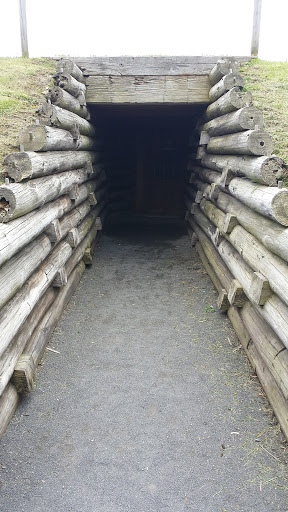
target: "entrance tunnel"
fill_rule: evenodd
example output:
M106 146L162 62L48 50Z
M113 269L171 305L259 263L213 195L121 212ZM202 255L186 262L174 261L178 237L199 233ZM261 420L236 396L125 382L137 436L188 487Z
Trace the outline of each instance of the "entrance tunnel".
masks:
M19 151L5 157L4 183L0 187L0 329L0 437L4 432L20 402L20 408L6 435L5 456L12 461L19 460L19 439L33 460L31 473L17 491L14 469L10 465L3 489L8 494L9 485L13 490L5 510L26 489L23 511L38 510L37 496L43 496L44 510L89 510L190 511L247 510L247 494L253 511L281 510L282 497L267 487L260 496L252 481L256 473L262 483L261 463L270 471L279 472L268 452L253 460L255 440L264 429L269 435L278 421L286 438L288 434L288 279L287 262L288 192L283 181L287 176L287 165L273 153L272 140L263 127L263 114L253 106L251 94L245 90L237 60L204 57L153 59L118 58L110 59L86 58L60 62L44 107L39 110L39 122L22 130ZM30 396L49 339L48 353L54 360ZM269 418L254 379L256 373L278 420ZM19 470L25 476L25 458L20 457ZM59 325L60 318L74 292L72 299ZM34 414L33 400L41 412ZM57 436L52 434L57 416ZM45 488L46 472L51 485ZM43 452L48 458L43 466Z

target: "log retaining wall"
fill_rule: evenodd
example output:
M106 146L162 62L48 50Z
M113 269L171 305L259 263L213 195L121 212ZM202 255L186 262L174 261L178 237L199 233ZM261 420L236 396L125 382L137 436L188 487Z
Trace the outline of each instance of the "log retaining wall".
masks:
M287 176L287 164L273 154L273 143L268 133L263 130L263 114L253 107L251 93L242 91L243 83L232 67L224 77L219 62L210 73L211 90L209 96L212 102L208 107L203 118L199 123L200 141L197 154L192 155L188 163L188 181L185 202L187 209L186 217L191 240L218 292L218 307L226 312L262 385L278 419L284 433L288 438L288 335L288 255L287 248L288 226L288 189L284 188L281 180Z

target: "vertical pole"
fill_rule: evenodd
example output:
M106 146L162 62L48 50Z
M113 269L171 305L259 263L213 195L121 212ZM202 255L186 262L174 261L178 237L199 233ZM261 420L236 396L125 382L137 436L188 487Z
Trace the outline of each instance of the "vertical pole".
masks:
M262 0L254 0L254 6L253 27L252 37L251 50L251 56L254 57L258 57L259 46L260 32L261 11L262 7Z
M22 53L22 57L29 57L28 44L27 29L26 8L26 0L19 0L19 5L20 23L21 43Z

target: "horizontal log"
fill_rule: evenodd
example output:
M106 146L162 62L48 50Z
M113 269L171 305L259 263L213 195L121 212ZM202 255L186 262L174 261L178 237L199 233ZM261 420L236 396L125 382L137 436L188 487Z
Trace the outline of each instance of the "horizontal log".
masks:
M62 129L46 126L36 125L30 125L20 132L19 139L20 147L23 147L23 151L59 151L91 150L96 147L95 139L79 134L79 131L75 130L71 133Z
M287 349L288 347L288 307L283 302L277 295L273 294L265 303L263 306L254 305L261 317L267 322L277 335L284 344Z
M270 251L288 262L288 229L269 219L264 217L260 214L255 212L238 200L230 195L222 192L219 192L217 199L217 204L223 211L231 214L237 217L238 222L249 232L253 235Z
M13 374L17 362L23 352L26 345L30 339L36 327L45 313L54 301L56 296L56 292L54 288L50 287L40 299L22 326L20 330L10 343L7 349L1 357L0 368L0 396L2 395L7 385Z
M77 264L81 261L84 256L86 249L91 246L93 242L96 237L98 229L96 222L95 222L90 230L75 249L70 257L67 261L65 268L68 276L69 276Z
M201 159L202 166L221 172L226 168L229 168L234 174L246 177L253 181L271 186L276 186L278 180L288 175L283 160L277 157L273 156L270 157L264 156L257 157L253 156L218 155L205 153Z
M250 288L253 277L253 272L249 265L245 262L241 256L227 240L222 239L217 248L220 255L234 277L240 284L246 296L250 299Z
M8 384L3 394L0 398L0 439L2 438L11 420L18 405L20 401L20 398L13 384Z
M245 325L239 311L235 308L231 307L228 312L228 316L235 330L237 335L243 346L253 368L256 371L262 386L283 430L284 434L288 437L288 418L287 401L281 391L272 375L268 369L263 358L252 341Z
M29 243L25 248L13 257L0 268L0 308L2 308L6 303L16 293L35 270L44 260L50 252L52 247L49 239L44 233L36 238L33 242Z
M27 213L62 195L66 194L73 185L78 185L89 179L91 169L82 168L73 171L69 171L41 178L38 178L25 183L14 183L7 185L0 186L0 195L1 199L0 206L0 222L6 222L26 214Z
M87 79L87 94L86 99L89 104L121 104L125 103L142 104L159 104L177 103L182 104L209 104L209 99L208 95L210 87L209 81L207 76L145 76L141 75L125 76L89 76Z
M211 202L206 200L207 199L202 199L200 203L200 207L203 212L213 224L217 227L222 231L223 227L226 217L225 213L224 213Z
M88 151L55 151L39 153L33 152L26 152L15 152L10 154L5 157L3 162L4 170L4 175L10 178L15 182L20 182L27 179L36 178L69 170L87 166L98 161L100 157L99 153Z
M287 377L288 373L288 352L280 339L276 335L269 325L259 315L251 303L247 302L247 303L240 312L241 317L248 331L251 338L267 367L275 379L285 398L288 399L288 381Z
M59 243L42 264L36 272L30 277L26 283L0 311L0 328L1 332L0 347L0 355L2 355L16 334L17 334L30 313L52 282L58 270L64 266L72 251L71 246L64 241Z
M211 242L209 238L195 221L194 216L189 215L187 220L195 233L196 233L203 249L208 260L213 269L220 281L222 285L222 287L228 290L233 280L233 276L228 268Z
M203 167L195 165L193 165L192 168L192 172L197 174L204 182L209 183L216 183L218 184L221 180L221 175L218 171L214 171L208 168ZM197 182L193 176L191 175L189 182L190 184L196 183L197 185Z
M211 102L217 101L216 100L234 87L237 87L242 88L244 85L244 80L240 74L236 73L230 73L226 75L211 88L209 92L209 98Z
M6 224L0 224L0 265L1 265L24 247L46 229L53 220L60 218L66 213L76 206L80 204L88 198L93 191L96 185L96 179L83 184L78 187L78 193L76 198L73 202L68 196L64 196L44 206L39 210L31 212L17 219L13 220Z
M212 86L216 84L226 75L230 73L238 73L240 67L239 63L235 60L227 59L219 59L216 63L215 65L210 72L209 77L209 81Z
M200 242L197 242L195 247L198 254L206 271L214 285L216 289L221 296L221 300L217 307L223 311L227 311L230 305L228 301L227 293L225 289L223 289L222 285L218 277L210 263L204 251Z
M214 119L206 123L202 126L202 130L206 131L209 135L211 137L219 136L242 131L247 130L252 130L256 128L262 129L264 125L263 113L254 107L245 107L240 109L221 116Z
M86 86L80 82L68 73L57 73L54 77L54 84L62 88L73 96L77 98L81 105L86 105Z
M149 75L154 76L161 75L208 75L217 62L222 57L216 56L155 56L123 57L85 57L73 57L73 61L77 63L83 71L83 75L107 75L105 76L126 75L130 76L137 75ZM239 62L248 62L251 57L239 56L234 59ZM234 65L233 68L236 72L240 69ZM226 67L228 70L225 74L231 69Z
M73 77L79 82L85 83L85 79L83 75L82 71L77 65L75 62L69 59L61 58L56 64L56 69L57 73L65 73L69 74Z
M60 223L61 238L64 238L72 228L76 227L86 216L90 212L91 208L91 204L89 199L88 199L72 210L61 218Z
M273 143L270 135L263 131L259 130L248 130L240 133L225 135L218 137L211 137L207 145L207 152L210 153L218 154L253 155L260 156L271 154L273 147Z
M27 345L26 346L22 357L31 358L35 366L38 365L42 357L46 346L57 324L60 319L64 309L69 301L80 280L85 269L85 265L81 261L71 274L65 287L60 290L56 296L55 300L43 317L39 323ZM30 391L30 386L27 378L25 382L26 370L23 364L22 369L22 374L18 375L14 373L14 381L21 390L25 392Z
M7 224L0 224L0 266L15 255L19 251L46 229L51 222L58 217L60 217L72 208L72 203L69 197L65 196L57 200L46 205L38 211L32 212L12 221Z
M288 226L288 189L280 189L276 187L269 187L264 185L256 184L244 178L233 178L227 187L231 195L235 197L255 211L285 226Z
M271 289L288 305L288 268L287 263L277 256L273 254L251 234L242 227L243 226L237 225L229 235L227 235L230 242L235 248L244 260L255 272L260 271L269 281Z
M207 107L206 114L205 114L207 121L242 108L252 106L252 96L250 92L241 92L238 87L234 87L229 91Z
M55 87L51 89L50 88L49 93L45 94L46 100L56 106L69 111L85 119L89 120L91 116L90 117L90 113L85 105L81 105L78 99L73 96L63 89L59 87Z
M79 130L80 134L90 137L93 137L95 134L95 128L90 122L85 119L74 113L54 105L45 102L37 111L39 117L39 121L41 125L50 126L68 131L71 133L76 125Z

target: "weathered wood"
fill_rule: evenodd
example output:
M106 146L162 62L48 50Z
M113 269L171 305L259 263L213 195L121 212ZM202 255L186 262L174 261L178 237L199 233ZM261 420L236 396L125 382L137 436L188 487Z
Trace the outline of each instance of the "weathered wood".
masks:
M55 219L48 225L46 230L45 231L50 241L50 242L54 243L58 242L61 238L62 234L61 233L61 228L60 223L58 219Z
M267 300L263 306L254 305L261 317L265 319L266 321L282 341L286 348L288 348L288 308L278 296L274 294Z
M192 171L198 175L204 182L209 183L219 183L221 179L221 173L211 170L211 169L195 165L192 166ZM197 182L193 176L192 174L189 180L190 185L195 183L197 186Z
M115 104L130 103L155 104L180 103L185 104L192 103L209 104L209 99L208 95L210 87L208 76L142 76L89 76L87 79L87 92L86 99L89 104L104 104L111 103Z
M255 371L255 365L248 351L247 350L252 341L250 334L246 327L240 314L240 309L236 308L235 306L231 306L229 309L227 314L240 341ZM246 305L250 303L247 301Z
M13 373L15 366L25 347L32 335L35 328L36 328L44 314L55 300L56 294L56 290L50 287L41 298L40 298L35 307L25 321L20 330L13 339L4 353L1 358L0 365L0 396L2 395Z
M200 242L196 242L196 250L199 256L206 271L213 283L215 287L219 293L219 296L217 302L218 309L222 311L227 311L230 305L228 299L227 293L225 289L223 289L222 284L210 263L204 251Z
M54 105L45 102L37 111L39 118L40 124L43 125L50 126L72 132L76 125L79 130L80 134L90 137L93 137L95 134L95 128L90 122L85 119L74 113Z
M250 92L241 92L238 87L234 87L229 91L207 107L206 113L206 117L207 121L219 116L221 116L242 108L252 106L252 96Z
M207 258L214 271L222 284L222 288L228 290L233 279L233 276L215 248L211 242L209 238L198 225L195 221L192 215L188 215L187 221L188 221L192 228L196 233Z
M90 118L90 114L86 106L80 104L79 100L63 89L59 87L55 87L51 89L45 96L48 102L50 102L55 105L62 108L74 113L83 118L89 120Z
M207 145L207 153L221 154L250 155L262 156L271 154L273 147L273 143L269 134L260 130L247 130L247 131L215 137L211 137Z
M86 86L67 73L59 73L54 76L54 84L62 88L70 94L78 99L80 105L86 105Z
M96 147L96 143L94 139L80 134L77 129L73 130L72 133L61 129L47 126L42 126L37 124L35 125L30 125L20 132L19 137L19 142L24 151L53 151L86 150L91 150Z
M3 394L0 398L0 439L1 439L7 428L10 422L19 403L20 398L13 384L8 384Z
M4 175L12 179L16 182L20 182L28 179L41 177L52 174L62 172L68 170L80 168L98 161L100 157L99 153L88 151L55 151L39 153L33 152L26 152L15 152L10 154L5 157L3 162L4 170Z
M84 255L87 248L91 246L97 234L98 229L96 223L96 221L90 230L82 240L73 252L69 259L68 259L66 264L65 266L68 277L69 276L75 267L82 259Z
M26 5L26 0L19 0L19 7L20 29L21 45L22 53L22 57L27 58L29 58L28 41L27 26Z
M264 362L262 357L256 348L254 344L250 347L249 351L254 362L256 368L256 372L262 386L277 418L285 436L288 438L288 410L287 403L275 380L267 368Z
M56 288L60 288L64 287L67 283L68 278L65 267L61 267L57 272L51 285Z
M268 187L264 185L256 184L244 178L233 178L227 187L231 195L235 197L255 211L285 226L288 226L288 189L280 189L276 187Z
M240 313L242 319L248 331L251 338L267 367L275 379L285 398L288 399L288 381L287 377L288 373L288 352L281 340L277 337L275 333L263 318L261 318L251 303L247 302Z
M18 393L23 394L32 391L34 384L34 377L36 369L34 362L31 356L27 355L21 355L19 359L16 364L11 381L14 385Z
M54 302L42 318L25 348L23 355L31 357L34 362L35 366L37 366L43 355L46 346L62 314L65 307L70 299L80 280L85 269L85 265L81 261L73 271L70 276L66 286L59 291Z
M52 282L58 270L64 266L72 251L70 245L64 241L59 243L40 267L28 280L24 286L14 296L0 311L0 329L1 333L0 346L0 355L2 355L16 334L17 334L30 313Z
M78 191L77 198L72 202L68 196L64 196L44 206L39 210L27 214L6 224L0 224L0 266L17 253L22 248L44 231L54 219L61 217L70 210L80 204L87 199L96 186L96 179L83 184L78 187Z
M255 212L238 200L230 195L220 192L217 198L217 204L223 211L232 213L244 228L253 235L269 250L273 253L279 256L288 262L288 229L269 219L264 217L260 214Z
M247 298L243 289L241 285L237 279L233 279L229 288L228 293L228 303L232 305L239 308L243 307L246 302L247 302Z
M274 156L270 157L264 156L257 157L251 156L243 156L217 155L205 153L202 157L201 160L203 167L207 167L220 172L225 168L229 168L234 174L247 177L253 181L271 186L276 185L278 180L287 175L287 170L282 159Z
M226 75L223 78L211 88L209 92L209 98L211 102L213 102L230 90L234 87L237 87L242 88L244 85L244 80L240 74L236 73L230 73Z
M0 267L0 308L4 306L8 301L16 293L35 270L44 260L47 257L51 250L51 243L48 237L44 233L36 238L33 242L29 243L25 248Z
M32 180L26 183L16 183L0 186L0 193L1 200L0 205L0 222L7 222L42 206L46 203L62 195L66 194L73 185L83 183L89 179L90 169L87 172L86 167L72 171L70 171Z
M240 254L238 254L237 250L233 247L231 243L224 239L222 239L217 248L220 255L234 277L234 278L238 280L248 298L250 298L249 293L251 283L253 276L253 272L249 265L244 261Z
M269 280L259 272L254 272L250 287L249 292L252 302L257 304L261 306L265 304L269 297L273 295L270 285Z
M224 222L226 217L224 213L212 203L209 201L203 198L200 203L200 207L203 212L214 225L219 228L220 231L222 231Z
M202 130L206 131L209 135L211 137L219 136L239 132L245 130L252 130L256 128L262 129L264 125L263 113L254 107L245 107L240 109L221 116L211 120L206 123L202 126Z
M0 224L0 265L1 265L11 258L32 240L47 228L50 223L55 219L62 216L66 212L70 210L72 206L72 203L68 197L65 196L50 203L39 210L32 212L12 221L7 224Z
M254 0L254 5L253 26L252 32L251 51L251 56L256 57L258 57L259 44L260 34L261 11L262 7L262 0Z
M73 77L79 82L85 83L85 80L83 74L81 70L74 61L65 58L61 58L56 64L56 69L57 73L64 73L69 74Z
M238 72L240 68L239 61L238 61L234 59L219 59L216 63L215 65L210 72L209 77L209 81L212 86L216 84L226 75L230 73L238 73Z
M60 221L61 234L61 238L63 238L67 235L69 231L78 225L86 216L90 212L91 208L91 203L89 199L88 199L82 203L78 206L62 217Z
M255 272L260 271L269 281L271 289L288 305L288 268L287 263L277 256L273 254L252 235L241 226L238 224L228 236L230 242L246 262Z
M145 75L157 76L166 75L208 75L213 67L222 56L177 56L153 57L149 56L131 57L79 57L73 57L73 61L81 67L84 75L96 75L113 76L118 75L122 76ZM248 62L251 56L237 56L234 60L238 62ZM234 68L237 73L240 67ZM231 69L229 68L225 75Z

